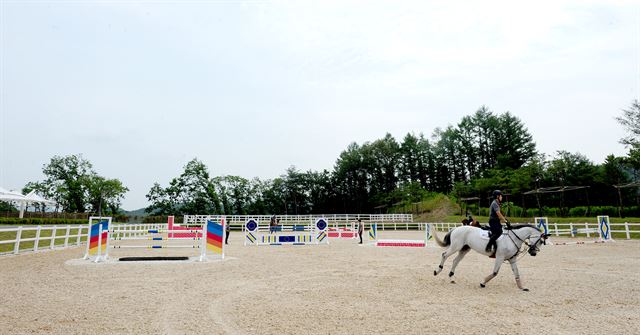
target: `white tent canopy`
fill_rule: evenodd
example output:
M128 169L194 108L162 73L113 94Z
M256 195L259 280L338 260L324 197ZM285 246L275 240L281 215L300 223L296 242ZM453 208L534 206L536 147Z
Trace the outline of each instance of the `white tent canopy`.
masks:
M35 189L25 196L25 199L30 203L39 203L51 206L55 206L57 204L55 201L47 199L35 193Z
M23 218L25 207L31 204L36 203L43 204L46 206L55 206L57 203L54 201L46 199L32 191L26 196L18 192L8 190L4 188L0 187L0 201L4 201L19 204L20 208L20 213L19 217Z

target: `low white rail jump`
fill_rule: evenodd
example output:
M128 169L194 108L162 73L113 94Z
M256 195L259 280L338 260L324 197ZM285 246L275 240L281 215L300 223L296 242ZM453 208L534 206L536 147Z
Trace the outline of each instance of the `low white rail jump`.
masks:
M369 232L369 244L381 247L427 247L427 243L430 237L429 229L431 225L427 224L424 224L424 240L416 240L394 239L378 239L377 223L372 223Z
M184 229L177 230L161 229L133 230L124 230L114 229L110 217L91 217L89 220L90 229L89 227L87 248L84 259L89 259L95 262L107 261L109 258L109 249L114 248L120 249L135 248L155 249L178 248L187 248L200 249L199 261L204 261L210 257L224 259L224 238L226 233L224 227L226 218L218 216L216 217L212 216L205 224L202 224L201 229L195 229L189 234L195 234L196 238L173 237L169 238L168 235L175 232L185 233ZM123 240L136 241L151 241L155 244L135 245L120 245L116 243ZM169 240L185 241L192 243L187 245L182 244L178 245L162 244L158 245L156 241L167 241ZM134 234L134 237L119 237L120 233ZM164 236L156 236L159 234L164 234ZM117 225L120 227L126 227L123 225Z
M332 227L328 228L328 230L327 234L329 238L339 238L356 239L358 236L358 232L354 223L353 222L343 227Z

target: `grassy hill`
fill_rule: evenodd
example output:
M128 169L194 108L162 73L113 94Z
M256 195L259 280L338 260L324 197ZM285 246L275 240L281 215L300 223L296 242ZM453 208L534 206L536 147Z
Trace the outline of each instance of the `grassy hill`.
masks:
M390 212L395 213L410 213L414 215L414 221L417 222L438 222L436 221L444 222L448 216L454 215L460 211L460 207L446 195L437 193L435 193L419 202L408 204L403 204L392 208Z
M460 209L459 205L446 195L434 193L420 202L409 204L403 204L394 207L389 211L392 213L410 213L414 215L414 222L459 222L467 216L460 214ZM547 215L549 222L564 223L596 223L596 216L591 217L555 217ZM640 222L640 218L632 217L621 218L610 216L610 222L614 223L635 222ZM533 223L534 217L509 217L510 221L514 223ZM484 216L471 215L483 224L488 224L488 217Z

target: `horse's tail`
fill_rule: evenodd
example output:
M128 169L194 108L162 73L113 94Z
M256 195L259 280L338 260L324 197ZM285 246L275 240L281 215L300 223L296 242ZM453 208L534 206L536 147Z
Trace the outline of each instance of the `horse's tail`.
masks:
M435 225L431 224L432 235L437 244L441 247L446 247L450 245L450 233L447 233L444 239L444 241L440 239L435 228Z

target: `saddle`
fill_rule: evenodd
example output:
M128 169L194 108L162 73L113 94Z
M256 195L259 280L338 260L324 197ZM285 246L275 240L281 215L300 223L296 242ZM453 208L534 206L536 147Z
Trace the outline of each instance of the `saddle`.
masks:
M466 218L461 221L463 225L467 225L479 228L483 230L490 230L489 226L485 225L482 225L476 220L471 216L469 216L468 219Z

